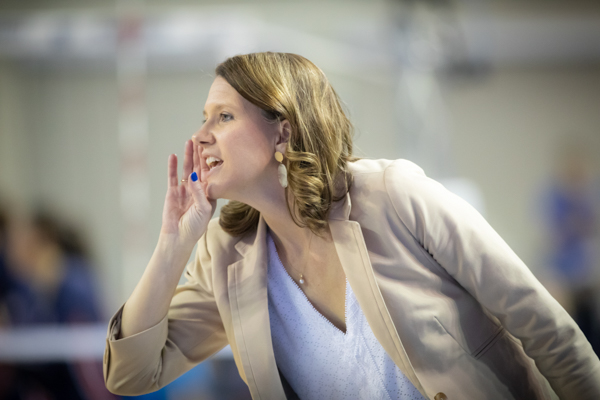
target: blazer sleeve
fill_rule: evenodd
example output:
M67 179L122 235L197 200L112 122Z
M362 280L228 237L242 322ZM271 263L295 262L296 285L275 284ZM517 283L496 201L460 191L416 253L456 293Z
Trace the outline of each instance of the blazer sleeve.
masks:
M177 287L168 312L167 316L156 325L144 331L126 338L117 339L121 324L122 306L109 322L104 359L104 375L106 386L111 392L121 395L138 395L158 390L182 374L221 349L228 344L221 318L213 295L211 273L211 259L207 250L206 233L198 243L195 259L186 266L185 275L187 282Z
M413 236L432 257L441 266L503 324L508 331L522 342L525 351L533 360L559 396L564 399L588 399L600 397L600 362L583 334L574 321L533 275L527 267L477 211L461 198L448 191L439 183L427 177L421 168L407 160L395 160L385 171L386 188L396 212Z

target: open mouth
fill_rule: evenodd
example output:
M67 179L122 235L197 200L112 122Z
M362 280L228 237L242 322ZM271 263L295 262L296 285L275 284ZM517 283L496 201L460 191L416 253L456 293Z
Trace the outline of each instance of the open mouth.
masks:
M218 163L218 164L214 166L209 169L209 173L212 173L213 171L217 171L220 167L222 164L222 162Z
M223 161L215 157L211 156L210 156L206 159L206 163L209 169L209 170L213 170L213 169L218 167L223 164Z
M222 164L223 166L223 160L211 156L206 159L206 164L208 167L209 172L211 172L216 169L218 169Z
M209 170L214 170L212 169L216 168L220 167L223 163L223 161L218 161L220 162L210 164L208 167Z

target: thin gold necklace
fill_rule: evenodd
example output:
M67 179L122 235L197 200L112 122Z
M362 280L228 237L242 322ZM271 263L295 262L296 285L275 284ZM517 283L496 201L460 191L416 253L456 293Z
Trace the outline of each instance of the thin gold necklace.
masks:
M313 235L311 234L309 241L308 252L307 250L308 256L303 269L302 272L304 272L308 263L308 260L310 256L310 249ZM299 282L302 286L303 285L305 284L305 280L303 274L304 273L299 273ZM290 267L295 271L298 272L297 268L296 270L290 263Z

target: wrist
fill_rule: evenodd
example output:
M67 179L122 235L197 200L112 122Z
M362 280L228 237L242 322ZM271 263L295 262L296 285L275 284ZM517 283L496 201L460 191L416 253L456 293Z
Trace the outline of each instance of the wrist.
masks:
M155 249L155 254L159 254L161 258L169 260L172 263L178 264L178 259L184 259L186 263L196 243L189 243L181 240L181 237L177 234L165 233L161 232Z

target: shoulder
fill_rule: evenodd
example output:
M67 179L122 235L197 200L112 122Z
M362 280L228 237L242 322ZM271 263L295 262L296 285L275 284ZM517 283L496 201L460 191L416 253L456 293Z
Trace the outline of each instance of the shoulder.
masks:
M348 163L348 167L350 171L354 176L366 174L379 173L383 172L388 166L394 162L394 160L382 159L373 159L361 158L361 159Z
M422 195L427 196L427 192L428 186L441 186L439 183L427 177L423 169L416 164L406 159L398 159L394 160L382 159L370 160L372 159L362 159L349 164L349 169L353 176L354 180L353 185L356 185L359 189L367 186L371 195L376 192L386 195L392 198L392 202L397 203L400 199L404 199L408 196L418 196Z
M211 242L216 241L225 241L229 239L233 239L233 237L225 232L222 228L219 223L219 218L214 216L209 222L207 230L205 235L207 241Z
M438 228L439 224L448 223L450 219L457 218L465 213L470 214L469 206L460 198L445 188L442 184L427 176L422 168L416 164L406 159L397 159L395 160L361 160L351 163L349 170L353 173L354 179L352 194L353 204L365 202L371 203L377 201L380 207L387 205L393 208L394 212L413 234L420 236L424 235L423 228Z
M423 169L413 162L406 159L398 159L394 160L384 159L360 159L350 163L349 162L348 167L353 176L360 178L363 175L381 174L386 179L408 179L412 178L425 177Z
M209 223L206 233L200 240L199 245L204 246L209 253L214 254L234 249L235 245L241 240L241 237L235 237L224 231L219 222L219 218L215 216Z
M489 225L477 210L470 204L458 195L449 190L439 182L427 176L422 168L407 160L400 159L393 162L386 168L384 175L385 190L396 213L402 222L419 242L426 243L426 237L440 246L451 236L458 235L465 238L481 234L488 231Z
M193 282L202 286L209 292L213 290L213 280L215 273L219 274L226 273L227 269L219 267L228 265L238 260L236 257L237 253L235 245L243 238L239 237L233 237L221 228L218 217L214 217L209 223L206 231L200 238L197 243L195 255L193 259L186 267L186 277L189 282Z
M411 197L420 197L419 180L425 178L425 173L417 164L405 159L390 160L386 159L361 159L350 164L348 168L353 177L352 187L350 193L353 210L357 208L372 210L378 209L382 211L389 210L403 219L414 215L414 210L410 209L412 201Z
M384 180L385 190L390 197L395 206L408 205L416 206L447 201L447 196L451 194L442 184L427 176L423 169L416 164L408 160L402 159L392 161L384 172Z
M256 229L241 236L233 236L225 231L221 226L219 222L219 218L215 217L210 221L206 232L198 243L198 252L201 262L209 261L220 265L224 264L228 265L239 260L241 254L246 246L253 244L256 236Z

